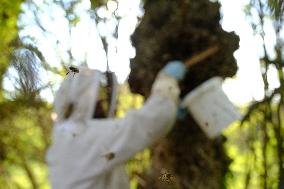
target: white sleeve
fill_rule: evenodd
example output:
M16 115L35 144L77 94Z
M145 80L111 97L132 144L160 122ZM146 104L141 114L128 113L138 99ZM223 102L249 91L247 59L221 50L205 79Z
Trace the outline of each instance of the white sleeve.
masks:
M118 124L116 128L110 135L106 148L116 156L105 166L109 168L120 163L122 163L134 156L138 152L145 148L150 146L158 140L165 136L170 130L175 122L177 107L177 101L179 93L179 89L176 80L163 75L160 75L153 85L152 94L141 109L131 111L126 114L125 118L118 120ZM165 82L165 79L169 81ZM158 84L163 84L163 86Z
M143 150L144 148L149 147L158 140L165 136L169 132L173 125L175 121L176 113L176 107L175 103L171 101L164 97L152 95L148 100L143 107L139 110L130 111L124 119L118 120L117 129L113 130L109 135L108 141L104 144L106 149L110 152L116 156L111 160L106 162L104 169L110 169L114 166L123 163L134 156L137 153Z

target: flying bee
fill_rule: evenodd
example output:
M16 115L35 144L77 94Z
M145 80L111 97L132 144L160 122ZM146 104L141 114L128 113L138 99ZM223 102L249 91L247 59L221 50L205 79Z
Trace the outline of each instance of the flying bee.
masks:
M76 73L79 73L79 69L75 67L71 66L70 65L69 70L66 74L67 76L71 71L73 74L73 78Z

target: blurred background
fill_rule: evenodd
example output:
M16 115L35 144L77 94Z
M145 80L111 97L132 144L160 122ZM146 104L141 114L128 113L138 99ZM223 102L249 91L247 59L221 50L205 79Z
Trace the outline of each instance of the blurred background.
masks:
M0 0L0 189L46 189L50 187L47 177L48 172L45 160L45 154L48 147L51 142L50 135L55 116L52 111L54 95L66 75L69 66L85 66L103 71L109 69L117 74L120 85L117 112L117 117L123 117L129 109L140 108L144 101L143 93L132 93L127 81L130 70L130 61L139 55L136 49L137 39L134 46L131 40L131 36L143 19L144 14L150 9L152 0L17 0ZM284 189L284 183L284 82L283 71L284 61L283 20L284 2L280 0L215 0L205 2L217 5L220 16L217 23L225 32L234 32L239 38L239 47L233 54L238 67L237 71L225 80L223 88L228 97L240 110L244 116L242 120L231 125L223 132L222 143L216 143L226 155L226 169L222 170L220 174L211 178L218 184L206 188L251 189ZM151 167L153 163L152 149L146 149L127 163L126 168L131 180L131 189L142 188L149 188L147 178L143 176ZM194 184L181 185L177 188L205 188L201 183L210 178L211 174L194 174ZM192 3L201 6L205 1L178 0L178 2ZM190 184L191 180L181 174L172 176L181 178ZM169 15L165 17L154 18L159 22L167 22ZM177 187L167 183L156 188L172 188ZM208 161L220 161L219 153L214 153L214 158ZM170 1L163 1L164 7L171 6ZM200 15L192 15L196 18L205 14L200 11ZM164 182L158 178L153 182ZM197 170L191 172L198 172L201 166L197 166ZM197 26L204 24L196 22ZM194 161L199 161L200 156ZM187 165L191 166L192 160ZM188 37L194 39L194 35ZM206 171L206 167L201 168Z

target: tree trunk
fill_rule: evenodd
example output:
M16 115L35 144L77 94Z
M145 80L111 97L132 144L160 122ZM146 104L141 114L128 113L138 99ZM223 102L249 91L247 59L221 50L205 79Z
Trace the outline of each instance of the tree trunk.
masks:
M220 5L206 0L178 0L174 1L170 0L147 0L144 6L145 12L144 17L132 36L132 42L136 49L136 56L131 62L131 72L129 78L129 82L132 92L140 93L146 97L149 95L152 84L159 70L170 60L184 60L214 45L218 45L220 51L191 68L188 72L185 79L180 85L182 91L181 98L187 93L203 82L215 76L230 77L236 73L237 67L233 54L238 47L239 38L233 33L224 32L220 25L220 16L219 11ZM223 137L212 140L206 137L192 117L188 115L185 120L177 122L173 130L169 133L167 137L154 146L152 150L152 170L144 176L148 184L143 188L163 189L167 188L190 189L199 189L208 188L213 189L221 188L224 175L229 164L229 160L224 153L222 145L224 141ZM161 174L165 170L173 176L169 180L164 180Z

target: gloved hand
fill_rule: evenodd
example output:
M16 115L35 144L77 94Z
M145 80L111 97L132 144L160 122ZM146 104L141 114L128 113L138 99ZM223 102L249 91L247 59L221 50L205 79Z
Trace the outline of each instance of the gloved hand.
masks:
M186 68L184 64L182 62L178 61L171 61L160 71L152 87L152 94L158 94L158 95L166 97L173 100L176 104L178 103L179 99L180 90L178 85L178 81L182 80L184 77L186 72Z
M188 114L188 109L184 107L181 106L181 104L178 108L177 112L176 117L178 120L184 120Z
M168 64L162 69L162 73L163 72L168 75L172 77L173 77L179 81L181 81L184 77L186 73L186 68L185 64L180 61L176 60L168 62Z

